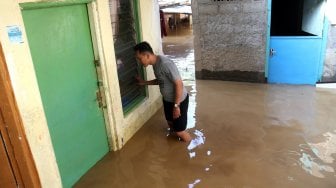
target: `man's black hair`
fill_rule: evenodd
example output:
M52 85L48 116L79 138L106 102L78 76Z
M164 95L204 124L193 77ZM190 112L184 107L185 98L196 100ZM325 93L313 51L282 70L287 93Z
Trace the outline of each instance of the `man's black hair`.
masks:
M154 54L153 50L152 49L152 48L148 42L144 41L145 42L138 43L138 44L133 47L135 48L133 48L136 53L138 51L139 53L148 52L152 54Z

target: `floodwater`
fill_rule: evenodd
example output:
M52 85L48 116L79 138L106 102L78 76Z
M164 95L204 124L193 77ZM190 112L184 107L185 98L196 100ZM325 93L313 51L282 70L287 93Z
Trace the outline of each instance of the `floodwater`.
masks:
M169 132L163 116L163 109L159 110L136 134L124 147L121 151L110 152L87 173L82 178L74 187L129 188L268 188L336 188L336 182L336 107L336 89L318 88L311 86L295 86L262 84L235 82L194 80L193 54L193 50L173 43L167 37L164 41L164 52L176 61L180 70L184 70L183 79L191 94L188 131L192 134L193 140L189 143L182 142ZM173 52L173 48L181 50Z

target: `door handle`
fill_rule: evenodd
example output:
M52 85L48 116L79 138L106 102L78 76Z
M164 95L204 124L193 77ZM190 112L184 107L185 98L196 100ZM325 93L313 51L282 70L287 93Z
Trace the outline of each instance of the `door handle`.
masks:
M272 47L270 50L270 56L274 56L276 53L276 49L275 51Z

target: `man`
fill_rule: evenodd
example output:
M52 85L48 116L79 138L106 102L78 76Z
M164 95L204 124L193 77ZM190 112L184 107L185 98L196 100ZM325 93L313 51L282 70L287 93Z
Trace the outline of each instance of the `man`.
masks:
M141 42L134 47L135 55L137 60L145 67L152 65L156 79L148 81L144 81L139 77L136 77L140 85L159 85L161 93L163 97L164 110L166 119L169 126L171 130L175 132L183 141L188 142L192 139L189 133L185 131L187 124L187 115L189 99L188 93L183 85L182 79L174 62L166 57L161 55L155 55L150 45L146 42Z

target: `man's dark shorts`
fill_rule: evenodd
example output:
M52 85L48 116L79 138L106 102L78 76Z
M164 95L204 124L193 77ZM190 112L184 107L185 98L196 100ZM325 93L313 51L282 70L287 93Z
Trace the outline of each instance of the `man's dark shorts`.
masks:
M173 119L173 113L174 103L165 101L163 100L165 116L167 121L172 122L173 122L172 128L174 132L178 132L183 131L186 129L187 125L187 116L189 100L189 95L187 95L185 99L185 100L180 103L180 111L181 115L179 118L175 119Z

